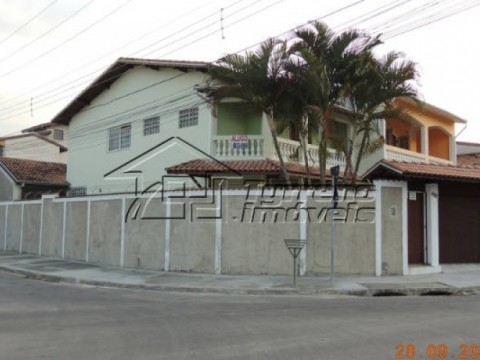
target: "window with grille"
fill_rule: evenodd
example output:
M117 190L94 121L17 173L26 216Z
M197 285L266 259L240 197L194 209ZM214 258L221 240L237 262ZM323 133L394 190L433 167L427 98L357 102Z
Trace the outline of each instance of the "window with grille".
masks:
M64 131L60 129L54 129L54 131L53 136L55 140L63 140L64 138Z
M179 127L182 128L199 125L198 124L198 107L193 107L195 108L184 109L186 110L181 110L179 113Z
M144 136L155 134L160 132L160 119L158 116L156 117L149 118L144 120L143 127L143 132Z
M126 149L130 148L131 144L131 124L119 126L118 127L110 128L108 132L108 150L111 151Z
M69 197L75 197L86 196L87 189L85 188L87 187L73 187L69 189L67 195Z

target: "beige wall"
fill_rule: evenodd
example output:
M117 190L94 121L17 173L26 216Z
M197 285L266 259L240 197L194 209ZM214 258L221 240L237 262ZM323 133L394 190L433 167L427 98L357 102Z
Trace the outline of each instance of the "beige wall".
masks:
M131 175L123 174L125 170L142 171L142 176L138 175L140 191L157 181L161 181L166 167L196 158L205 156L182 144L164 147L145 156L140 160L122 169L105 179L107 173L173 136L178 136L206 152L210 153L211 117L211 110L194 89L194 85L202 83L205 79L205 75L199 71L185 73L171 69L162 69L158 71L149 68L135 67L127 72L102 93L87 107L72 118L69 130L69 156L67 179L73 187L86 186L88 193L93 194L130 191L135 191L135 181ZM112 127L131 124L131 148L108 152L108 130ZM197 126L179 128L179 110L199 106L199 122ZM153 116L160 116L160 133L143 136L143 120Z
M283 240L288 239L306 239L307 244L300 257L302 273L311 274L328 273L330 263L331 207L329 193L296 192L278 193L271 195L255 191L249 194L242 190L225 193L189 193L185 199L170 198L169 202L159 199L142 198L137 200L132 196L55 199L46 196L41 201L0 203L0 249L5 238L8 249L19 250L20 237L23 232L23 252L38 254L40 240L42 255L70 258L98 264L146 269L231 274L291 274L293 260ZM374 197L371 192L365 197L340 192L342 197L337 211L335 227L336 247L336 269L338 273L359 274L373 274L375 270L375 250ZM6 239L4 232L6 206L8 210ZM21 214L22 205L24 207L23 228Z
M7 157L41 161L67 163L67 157L66 152L60 152L60 148L56 145L50 143L33 136L26 136L17 138L9 139L4 139L4 156Z

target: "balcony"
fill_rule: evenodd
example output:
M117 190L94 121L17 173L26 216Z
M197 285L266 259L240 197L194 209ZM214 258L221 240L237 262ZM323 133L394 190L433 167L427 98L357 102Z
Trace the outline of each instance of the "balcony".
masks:
M268 158L277 159L276 153L271 142L266 142L263 136L259 135L228 135L224 136L214 136L212 140L212 156L220 160L239 160L262 159ZM298 141L282 138L278 138L279 145L282 156L285 162L291 162L304 164L302 149ZM332 149L328 149L329 155L327 159L327 168L337 165L344 169L346 163L344 155ZM319 167L318 145L309 144L307 150L310 166Z
M281 154L285 161L290 162L294 162L304 164L304 158L302 150L299 142L298 141L281 138L279 138L279 145ZM345 168L346 161L343 153L338 153L334 150L329 148L328 151L327 163L327 168L338 165L343 169ZM319 160L318 145L307 144L307 151L309 163L310 166L317 167L319 166Z
M212 142L212 156L220 160L239 160L260 159L265 158L264 151L264 137L260 135L229 135L227 136L214 136Z
M388 160L400 161L405 162L410 162L425 163L436 164L451 165L454 163L448 160L429 155L416 152L393 146L389 145L385 145L385 158Z

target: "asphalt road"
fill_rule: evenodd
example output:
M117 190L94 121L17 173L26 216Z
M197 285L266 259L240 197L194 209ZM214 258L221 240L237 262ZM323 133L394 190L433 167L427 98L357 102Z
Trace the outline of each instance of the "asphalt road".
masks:
M416 359L427 358L427 345L432 344L430 351L437 350L437 360L445 348L437 346L443 342L448 348L448 359L459 359L465 344L471 351L480 345L480 296L356 298L352 297L245 296L168 293L99 288L43 282L0 272L0 359L205 359L370 359L384 359L407 358ZM407 348L407 344L415 345L416 354L412 353L412 346ZM473 359L475 354L467 352L467 359Z

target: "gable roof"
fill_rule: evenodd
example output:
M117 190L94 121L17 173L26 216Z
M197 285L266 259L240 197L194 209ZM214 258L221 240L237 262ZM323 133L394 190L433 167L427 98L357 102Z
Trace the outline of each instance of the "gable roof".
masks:
M465 124L468 121L452 113L438 107L432 104L428 103L424 101L419 101L420 106L422 107L424 111L428 111L436 115L441 116L441 117L451 119L453 122ZM398 98L398 101L407 103L408 104L412 105L416 105L416 101L412 99L408 98Z
M22 138L31 137L35 137L40 140L47 142L59 148L60 152L68 151L68 148L61 144L44 136L43 133L36 133L31 132L27 133L15 135L5 137L1 137L0 140L6 141L7 140L12 140ZM50 132L46 133L48 135L49 133Z
M365 172L362 178L367 180L371 180L379 178L388 179L427 179L453 181L480 182L480 167L466 166L442 165L421 163L405 162L382 160Z
M45 122L47 123L41 123L30 127L22 130L20 131L23 133L37 132L46 130L51 127L57 125L50 122Z
M66 164L59 163L10 158L0 157L0 167L17 183L21 183L41 185L69 186L69 184L66 180L66 172L67 168Z
M161 68L173 68L185 72L190 70L205 71L210 63L205 62L193 61L160 60L152 59L127 58L120 57L78 95L62 110L51 120L52 123L63 124L69 124L71 118L91 102L95 98L113 83L127 71L136 66L142 66L158 70Z

